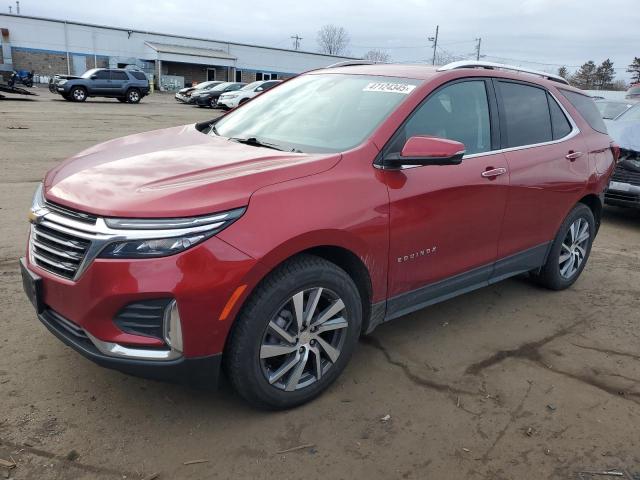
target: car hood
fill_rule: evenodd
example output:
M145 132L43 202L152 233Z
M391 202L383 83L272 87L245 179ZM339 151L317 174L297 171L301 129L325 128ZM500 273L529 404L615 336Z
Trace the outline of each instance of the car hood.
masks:
M606 120L605 121L609 135L621 148L638 152L640 152L640 122L636 121L612 120L614 121Z
M197 130L194 124L123 137L94 146L68 159L46 175L44 185L46 199L77 210L104 216L139 217L175 217L207 214L247 205L252 192L265 186L322 172L333 167L341 158L341 154L300 154L241 144L224 138L206 135Z
M178 93L183 94L183 95L196 89L194 88L196 87L186 87L179 90L178 89Z

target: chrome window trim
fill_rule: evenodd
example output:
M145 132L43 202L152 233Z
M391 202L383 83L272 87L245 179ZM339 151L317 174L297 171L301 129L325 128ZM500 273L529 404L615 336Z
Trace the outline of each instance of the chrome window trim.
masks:
M470 159L488 156L539 147L557 144L567 141L577 136L581 131L572 117L561 102L558 99L551 91L541 86L536 85L536 88L540 88L547 92L550 95L560 108L571 125L572 129L566 136L555 140L534 144L530 144L514 147L509 147L466 155L464 155L462 161ZM394 170L392 171L404 170L424 166L418 165L403 165L397 168L391 169L385 169L383 165L378 165L374 163L375 168L383 170Z

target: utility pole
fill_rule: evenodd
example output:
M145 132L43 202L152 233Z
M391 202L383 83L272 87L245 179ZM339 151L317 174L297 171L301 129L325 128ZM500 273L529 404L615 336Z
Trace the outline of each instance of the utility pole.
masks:
M428 37L428 41L434 42L433 43L433 52L432 65L435 65L436 57L436 52L438 40L439 30L439 25L436 26L435 36L433 37Z
M9 10L9 14L12 14L12 6L10 5L8 6Z
M20 2L18 1L16 1L16 14L19 15L20 15Z
M294 40L294 49L297 50L299 49L300 44L300 40L304 39L297 34L294 36L289 37Z
M479 37L480 38L476 38L477 43L476 48L476 60L478 60L479 62L481 55L480 56L481 47L481 43L482 39Z

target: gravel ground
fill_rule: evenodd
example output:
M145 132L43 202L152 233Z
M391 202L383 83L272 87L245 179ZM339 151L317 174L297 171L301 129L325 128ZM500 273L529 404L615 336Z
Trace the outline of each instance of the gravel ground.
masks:
M126 376L98 367L66 347L41 326L22 292L17 260L24 252L27 233L26 213L35 187L46 171L71 154L101 141L131 133L203 120L214 115L213 111L177 104L171 96L155 94L138 105L125 105L113 100L91 100L82 105L66 102L38 88L39 97L32 100L0 99L0 326L0 459L16 462L18 467L0 472L16 479L147 479L158 473L158 479L245 478L495 479L608 478L589 473L617 469L630 479L640 478L640 335L640 212L608 208L590 260L580 280L569 290L557 293L540 289L523 278L515 278L413 314L383 326L362 341L347 370L328 392L311 404L287 412L267 413L251 410L224 385L216 394Z

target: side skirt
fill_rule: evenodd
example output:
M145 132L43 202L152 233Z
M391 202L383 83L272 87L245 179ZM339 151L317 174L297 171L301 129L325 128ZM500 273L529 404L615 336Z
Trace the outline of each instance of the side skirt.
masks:
M384 302L378 302L372 310L377 315L372 315L366 333L370 333L377 325L400 317L429 306L495 283L517 275L539 268L545 264L551 245L551 241L499 260L492 264L476 268L449 278L388 299L384 309Z

